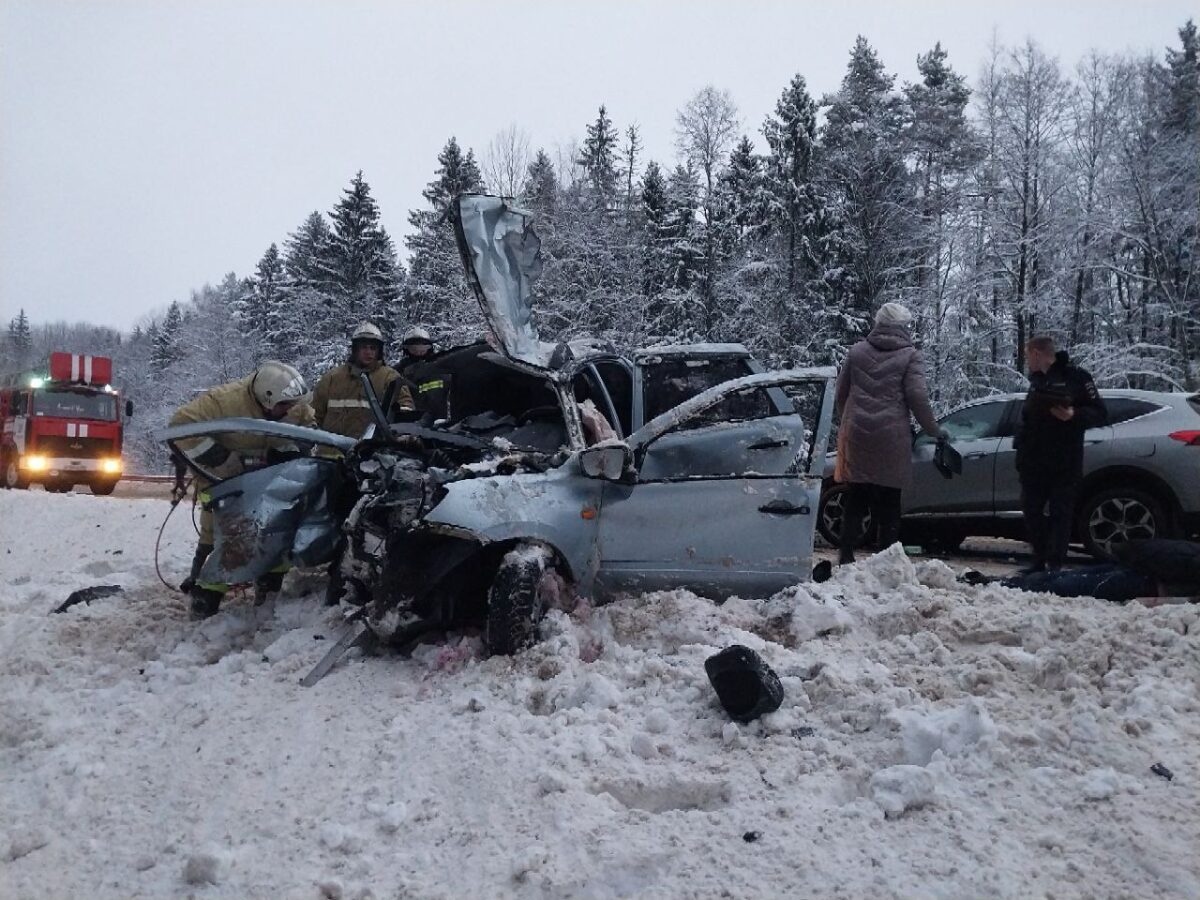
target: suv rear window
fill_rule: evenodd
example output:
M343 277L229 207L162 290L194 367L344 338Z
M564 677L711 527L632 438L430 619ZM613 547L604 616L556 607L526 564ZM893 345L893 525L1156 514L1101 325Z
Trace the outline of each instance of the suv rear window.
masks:
M1148 401L1137 399L1116 397L1118 398L1105 398L1105 404L1108 411L1109 425L1116 425L1161 409L1160 406Z

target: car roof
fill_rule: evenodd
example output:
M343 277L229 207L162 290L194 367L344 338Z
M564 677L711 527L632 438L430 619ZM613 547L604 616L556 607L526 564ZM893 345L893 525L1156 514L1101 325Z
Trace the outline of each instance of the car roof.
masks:
M1119 398L1140 399L1168 403L1186 400L1196 395L1185 392L1165 392L1126 388L1101 388L1098 393L1104 398ZM1020 400L1026 397L1026 393L1005 393L985 396L967 402L956 408L966 408L984 403Z

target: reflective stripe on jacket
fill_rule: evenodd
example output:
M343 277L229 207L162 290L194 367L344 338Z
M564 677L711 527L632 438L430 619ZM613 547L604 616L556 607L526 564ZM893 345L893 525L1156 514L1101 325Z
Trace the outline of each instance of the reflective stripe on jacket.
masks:
M265 413L251 392L253 375L213 388L181 407L171 418L170 425L197 423L235 417L266 419ZM219 468L227 461L230 454L235 454L244 462L251 465L264 458L269 449L288 449L292 442L262 435L238 433L226 433L178 441L178 445L184 453L202 467L211 471ZM317 425L312 407L306 403L296 403L282 421L309 427Z
M325 373L318 382L314 395L314 408L318 428L359 439L374 419L358 374L364 370L345 362ZM389 385L401 377L396 370L378 362L369 371L369 379L378 398L382 401ZM393 402L394 406L407 409L413 408L412 396L407 386L402 383Z

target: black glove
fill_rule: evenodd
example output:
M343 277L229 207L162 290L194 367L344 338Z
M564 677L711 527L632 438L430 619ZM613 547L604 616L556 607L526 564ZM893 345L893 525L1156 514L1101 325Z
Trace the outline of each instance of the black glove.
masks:
M186 465L178 459L175 459L175 478L171 492L172 504L175 505L182 501L186 495L188 487L186 479L187 471Z

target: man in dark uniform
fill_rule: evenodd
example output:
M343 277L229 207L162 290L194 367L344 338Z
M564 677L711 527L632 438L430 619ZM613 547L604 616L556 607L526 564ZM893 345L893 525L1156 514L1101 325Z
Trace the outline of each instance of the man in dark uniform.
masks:
M1057 352L1052 337L1034 337L1026 346L1030 386L1014 441L1017 467L1022 488L1022 507L1034 559L1028 571L1035 572L1060 569L1065 560L1070 537L1074 503L1083 468L1084 433L1088 429L1106 425L1109 415L1090 374L1071 363L1065 350Z

